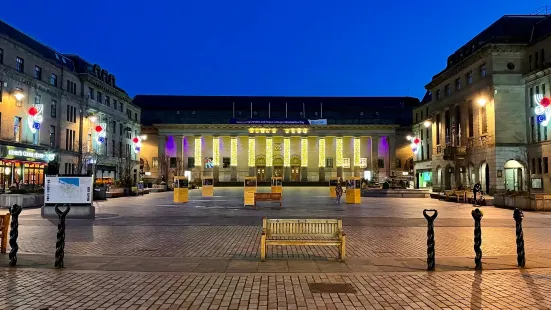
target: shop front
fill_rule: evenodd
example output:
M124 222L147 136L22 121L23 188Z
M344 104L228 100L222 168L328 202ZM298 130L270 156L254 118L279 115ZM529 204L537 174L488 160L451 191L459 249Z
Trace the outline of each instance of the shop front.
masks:
M416 173L418 188L423 188L432 187L432 171L430 170L417 170L417 175Z
M23 185L30 186L44 186L44 181L45 169L49 161L55 159L55 154L49 153L45 150L40 150L36 149L4 145L0 145L0 181L1 190L5 191L10 188L18 188Z

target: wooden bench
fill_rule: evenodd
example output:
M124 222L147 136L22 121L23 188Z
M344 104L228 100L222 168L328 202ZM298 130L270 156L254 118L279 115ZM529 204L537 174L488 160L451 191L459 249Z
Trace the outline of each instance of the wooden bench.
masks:
M280 206L281 209L282 207L282 194L280 193L255 193L254 196L254 207L256 208L257 201L266 201L279 202Z
M340 260L344 262L345 258L346 235L343 230L341 219L270 219L264 218L260 245L261 261L265 261L267 249L267 245L279 245L283 246L296 245L321 246L337 246Z
M10 214L8 213L0 217L0 252L2 253L6 253L7 247L7 243L9 236L9 232L8 234L10 223Z

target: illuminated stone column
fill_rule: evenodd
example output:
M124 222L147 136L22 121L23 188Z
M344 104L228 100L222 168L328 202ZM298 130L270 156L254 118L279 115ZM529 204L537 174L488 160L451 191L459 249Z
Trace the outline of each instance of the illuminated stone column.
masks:
M379 138L377 137L373 137L372 135L371 140L371 157L370 159L371 163L371 167L372 179L376 182L380 181L379 180L378 175L379 177L379 170L378 161L379 157L378 152L378 148Z
M272 137L266 137L265 147L266 165L266 170L265 174L266 180L271 182L271 178L273 174L273 141Z
M319 137L318 140L318 151L319 165L318 163L319 169L319 181L321 182L325 181L325 172L326 156L325 149L326 145L325 142L325 137Z
M218 184L219 178L219 171L221 158L220 157L220 137L216 136L213 136L212 145L212 150L213 156L212 154L213 160L213 180L215 184Z
M388 154L389 159L388 172L389 170L388 175L393 176L395 176L396 166L396 150L395 145L396 139L395 135L390 135L392 136L387 136L387 140L389 148L389 156Z
M163 181L167 182L167 177L169 176L163 175L162 167L161 163L165 156L166 148L166 141L168 137L163 135L159 135L158 138L158 149L157 168L157 173L159 178ZM124 148L123 150L120 151L124 151Z
M237 167L238 163L237 158L237 137L233 136L230 139L230 166L231 172L230 181L232 182L236 182L237 180Z
M202 174L202 166L203 162L202 157L202 137L200 136L195 136L194 143L194 150L195 166L193 169L193 176L194 182L199 182L199 184L201 184Z
M284 163L284 181L288 182L289 181L290 181L291 172L290 161L290 155L291 151L290 146L291 148L290 138L288 137L284 137L283 149L284 157L283 155Z
M302 137L301 140L301 181L307 182L308 180L308 173L307 175L308 169L307 170L308 165L308 138L306 137Z
M354 176L357 177L361 177L361 141L359 137L354 137L353 140L353 156Z
M256 153L256 141L255 137L249 137L248 140L248 158L249 176L254 176L256 177L255 165Z
M336 164L335 162L337 169L337 177L342 178L343 172L343 138L341 137L336 137Z

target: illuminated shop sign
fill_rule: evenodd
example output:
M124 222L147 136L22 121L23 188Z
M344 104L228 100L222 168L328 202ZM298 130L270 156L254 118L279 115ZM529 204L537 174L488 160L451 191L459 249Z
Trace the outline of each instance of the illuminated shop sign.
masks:
M551 119L551 99L547 97L544 97L543 94L535 94L534 96L534 100L536 103L535 112L537 116L537 121L542 124L540 125L547 126L549 122Z
M51 161L55 159L55 155L47 152L26 148L19 148L11 146L2 146L2 157L6 159L13 159L27 161L38 161L47 162Z

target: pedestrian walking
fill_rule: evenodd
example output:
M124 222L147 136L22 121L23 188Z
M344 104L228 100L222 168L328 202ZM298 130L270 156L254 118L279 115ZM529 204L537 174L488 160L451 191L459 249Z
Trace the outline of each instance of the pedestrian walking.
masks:
M477 193L481 192L482 187L480 183L478 182L474 185L473 190L473 196L474 202L473 202L475 206L478 204L477 197Z
M341 181L340 177L336 185L335 190L336 191L337 203L339 203L340 205L341 196L342 198L343 190Z

